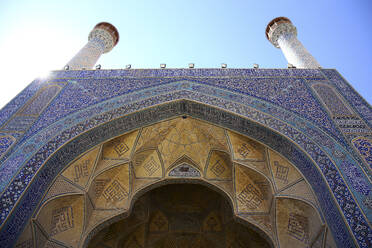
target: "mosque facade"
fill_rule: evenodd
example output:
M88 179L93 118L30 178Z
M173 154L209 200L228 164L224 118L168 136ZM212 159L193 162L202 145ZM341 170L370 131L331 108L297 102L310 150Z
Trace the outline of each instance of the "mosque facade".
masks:
M287 69L236 69L223 66L219 69L186 68L179 69L132 69L103 70L98 66L92 69L102 54L111 51L119 40L119 32L109 23L98 23L89 35L88 43L60 70L54 71L45 79L36 79L0 111L0 247L193 247L372 247L372 197L371 188L372 148L372 108L335 69L323 69L297 38L297 29L288 18L280 17L271 21L266 28L266 36L273 46L281 49L288 62Z

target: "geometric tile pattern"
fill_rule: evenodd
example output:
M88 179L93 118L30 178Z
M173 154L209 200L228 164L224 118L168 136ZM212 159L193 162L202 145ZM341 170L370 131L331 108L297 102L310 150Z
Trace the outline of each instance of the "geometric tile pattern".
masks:
M372 129L368 127L364 121L349 109L346 105L330 86L323 84L313 84L312 86L325 104L328 110L329 110L334 121L344 135L353 143L352 138L360 136L372 136Z
M19 106L20 110L17 112L4 123L4 125L0 126L0 130L3 132L15 132L21 134L25 133L32 125L45 108L47 107L50 102L58 93L62 89L61 85L47 84L45 86L36 92L34 96L30 97L30 99L25 103L23 107ZM0 151L0 158L3 153L5 156L6 152L4 151ZM5 109L8 107L6 105Z
M372 140L368 138L364 137L358 137L354 139L353 138L352 143L362 157L372 170Z
M163 70L112 70L90 71L57 71L51 76L54 84L64 84L69 77L68 83L63 91L66 95L59 94L47 108L27 133L7 152L0 167L2 199L1 219L2 224L28 185L28 192L34 190L33 197L26 201L28 193L18 204L25 209L33 209L40 198L36 192L44 191L56 173L43 174L45 183L38 182L36 172L47 159L51 155L64 144L74 139L71 146L83 137L78 135L102 124L148 107L178 99L190 99L237 114L276 131L296 144L300 149L296 156L288 152L289 148L274 149L293 161L307 159L304 150L315 162L321 172L310 173L310 168L299 168L311 184L315 192L327 192L329 187L350 227L354 237L362 248L369 244L371 229L362 213L367 209L364 202L371 187L367 177L371 178L370 170L352 150L328 114L313 96L305 83L320 81L332 86L348 103L352 111L368 125L372 124L372 109L348 84L335 70L287 70L273 69L267 70L229 69L225 70L217 69L167 69ZM217 114L204 106L191 103L180 103L177 108L169 104L160 111L161 116L145 115L146 111L136 115L137 121L141 120L144 125L178 114L187 114L228 127L241 133L247 134L268 145L274 147L277 141L269 140L270 132L264 130L257 137L243 126L245 119L237 121L236 116L227 114ZM30 100L37 90L48 82L39 82L31 85L16 98L0 112L0 120L6 122ZM102 131L107 139L122 133L134 123L123 127ZM345 234L340 233L336 239L339 244L350 247L350 239L344 225ZM95 136L90 138L80 148L87 149L100 142L104 137ZM325 195L320 197L321 208L338 212L326 202L333 202ZM330 226L331 231L341 230L342 222L337 216L325 217L334 220L334 227ZM270 98L268 93L276 84L281 85L280 95ZM321 173L325 178L326 184L315 185L322 180L317 173ZM83 152L76 147L76 152L70 153L77 155ZM68 158L59 156L57 161L64 161ZM353 175L358 177L357 183L353 183ZM262 88L257 88L259 84L254 82L262 82ZM51 168L55 169L59 166L57 162ZM29 183L34 178L35 187ZM312 110L302 108L303 104ZM25 210L24 214L28 216L30 212ZM351 166L352 170L344 171ZM292 89L290 85L299 87ZM18 223L12 227L17 229Z
M278 198L276 201L276 209L277 222L276 222L279 241L281 247L309 247L311 241L315 239L317 235L322 228L322 224L317 216L315 211L313 211L311 206L304 203L300 201L286 198Z
M371 128L372 124L372 109L368 103L353 89L350 85L336 70L325 69L321 70L322 74L326 77L327 80L335 86L343 97L349 102L351 106L360 116L363 119L367 122Z
M270 76L275 73L268 73L267 78L256 77L246 78L247 72L244 70L238 73L245 78L238 77L224 78L205 77L195 78L194 80L207 85L212 85L219 88L227 88L243 94L257 97L268 101L306 117L336 135L336 131L334 126L315 99L311 97L311 93L306 84L300 77L285 77L281 78ZM27 134L26 137L59 119L73 112L99 102L146 87L150 87L167 84L175 80L171 78L156 78L152 79L146 78L116 78L113 80L110 78L78 78L69 81L70 82L55 102L54 107L49 109L37 122ZM288 71L282 71L282 75L288 73Z
M287 191L278 195L273 192L274 186L274 180L270 177L279 178L275 170L266 174L269 178L265 177L256 167L251 168L236 162L241 162L240 157L234 159L236 149L243 151L246 158L250 161L264 164L264 168L268 168L270 164L278 161L290 171L288 179L290 186L293 180L301 180L303 188L308 189L307 184L294 166L271 150L247 137L189 117L185 118L178 117L173 119L154 124L141 129L126 133L97 146L82 154L65 168L53 183L35 215L37 224L49 238L49 243L55 240L74 247L83 242L84 238L90 236L92 228L99 226L104 219L128 210L130 202L134 202L137 188L133 189L131 185L136 185L137 180L150 179L155 172L159 171L155 178L184 181L201 178L223 191L227 195L231 196L234 213L251 223L260 227L262 232L271 237L271 242L276 242L273 225L281 216L273 219L273 214L276 210L274 202L277 196L289 198L287 202L300 209L303 204L297 205L298 199L304 199L311 198L314 206L318 206L312 192L308 190ZM150 224L150 231L157 232L174 231L175 226L185 231L194 230L201 217L194 216L194 223L188 224L187 219L181 219L175 222L173 216L169 221L171 225L166 228L161 226L169 220L160 212ZM214 211L203 217L203 230L207 233L222 232L223 226L218 222L220 218ZM181 199L185 195L181 187L188 187L175 185L174 192L179 192L180 200L189 204L193 202L199 202L206 199L198 199L198 192L193 192L193 199ZM161 172L169 154L176 155L175 162L169 168L169 175ZM121 144L125 151L138 150L134 153L130 152L128 156L117 157L117 146L112 144ZM307 212L317 223L322 221L318 208ZM116 163L107 164L104 169L96 167L102 161L106 161L111 153ZM191 147L202 143L206 153L193 151ZM309 224L315 225L308 238L312 241L314 230L320 226L310 219ZM167 148L158 153L154 148L162 146L167 139L174 142L165 142ZM103 241L112 240L112 234L104 237ZM150 187L157 181L151 181L146 187ZM170 202L179 196L171 195ZM186 149L180 149L179 144L185 145ZM86 222L89 228L81 229ZM210 137L211 132L215 134L214 139ZM207 155L208 159L200 159ZM231 140L229 145L226 140ZM187 127L193 127L189 131Z
M319 207L318 206L318 204L314 196L306 182L303 180L302 180L297 183L293 185L288 188L284 189L283 191L279 192L280 195L285 196L290 196L295 197L298 199L304 199L313 204L313 206Z
M7 151L14 142L15 140L15 138L11 136L7 135L8 136L0 136L0 157L7 152Z
M64 194L78 193L82 193L83 192L66 180L63 176L59 176L53 184L53 185L48 191L44 198L44 201L46 201L57 196Z
M302 178L302 177L298 172L298 171L291 166L287 161L278 154L272 151L269 151L270 160L270 164L272 172L272 176L274 180L277 191L280 191L287 187L292 185Z
M311 87L313 87L317 93L325 103L327 107L332 114L332 116L352 116L353 114L345 105L341 100L336 94L333 89L325 84L315 84Z
M73 156L79 155L79 151L75 149L82 146L78 145L80 146L74 146L74 148L68 152L66 153L67 152L59 151L63 154L65 154L66 158L63 158L63 157L58 158L58 161L65 161L65 160L67 157L67 153L68 154L69 154L68 157L71 157L71 153L75 153L76 155ZM54 171L54 166L58 164L58 162L54 160L54 162L51 161L53 163L44 168L53 171ZM152 113L148 113L144 116L146 116L154 120L155 115L151 114ZM118 124L120 125L116 127L118 127L120 126L130 128L126 125L123 125L119 123ZM340 233L340 235L341 235L345 238L347 234L345 233ZM293 156L293 154L295 153L291 152L287 155L289 156ZM211 111L212 116L213 116L217 117L216 113L212 113ZM258 133L256 132L252 133L249 134L251 135L255 135ZM247 123L243 125L247 127L250 125ZM101 134L99 136L104 138L105 135ZM120 133L116 134L115 133L113 134L109 134L115 136L119 134ZM49 172L46 172L49 174L46 174L51 176L53 175ZM160 110L156 110L157 116ZM336 212L332 210L330 213L338 213ZM306 165L302 162L299 162L299 164L301 164ZM177 112L178 107L174 109ZM228 126L228 123L222 124ZM117 130L120 131L120 130L116 128L113 130ZM237 121L233 123L239 123L239 121ZM256 127L251 130L254 130L258 127ZM331 201L328 198L327 202ZM339 223L336 225L338 226L341 224ZM182 106L188 106L186 105L179 105ZM284 142L281 142L281 146L282 144ZM85 136L81 136L82 138ZM311 167L307 167L308 169ZM316 174L312 174L313 176ZM340 228L338 231L340 232ZM341 242L345 242L345 239L344 241ZM191 112L188 113L191 114ZM199 115L197 114L196 114L197 116ZM135 124L138 125L138 124L139 123ZM60 141L63 142L63 140ZM31 201L31 199L28 200ZM177 106L176 104L175 107ZM106 130L108 129L103 129ZM335 217L334 215L333 218Z
M3 125L14 113L18 111L18 109L22 107L36 92L42 85L41 80L35 80L6 105L1 109L0 114L0 125Z

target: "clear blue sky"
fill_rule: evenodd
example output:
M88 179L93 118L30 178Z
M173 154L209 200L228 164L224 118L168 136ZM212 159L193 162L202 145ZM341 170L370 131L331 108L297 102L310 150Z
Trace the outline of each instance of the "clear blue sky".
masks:
M264 32L269 21L278 16L285 16L291 19L298 30L298 38L324 68L336 68L368 102L372 103L372 89L370 76L372 69L372 1L367 0L349 1L344 0L332 1L319 0L298 1L245 1L193 0L183 1L173 0L165 1L161 0L113 1L106 0L94 1L65 0L61 1L43 0L1 0L0 11L0 38L2 82L0 86L0 108L4 105L36 77L45 71L61 68L87 41L88 34L97 22L106 21L116 26L120 34L119 44L109 53L102 56L99 62L105 68L123 68L127 64L132 64L133 68L158 68L160 63L166 63L168 68L185 68L189 62L194 62L198 68L217 68L222 63L227 63L229 68L251 68L253 63L258 63L261 68L285 68L287 63L281 51L270 44L266 39Z

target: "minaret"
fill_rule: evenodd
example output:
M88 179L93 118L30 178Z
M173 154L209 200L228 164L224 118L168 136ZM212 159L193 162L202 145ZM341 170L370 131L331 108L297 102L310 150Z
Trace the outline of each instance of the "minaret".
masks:
M84 69L92 69L102 54L111 51L114 46L118 43L119 39L119 34L116 28L112 24L105 22L101 22L95 26L88 36L88 43L68 62L65 68L73 70Z
M276 47L281 49L288 62L297 68L307 68L309 69L320 68L319 64L312 55L311 55L297 38L297 29L288 18L284 17L279 17L274 19L267 25L266 32L266 36L269 41Z

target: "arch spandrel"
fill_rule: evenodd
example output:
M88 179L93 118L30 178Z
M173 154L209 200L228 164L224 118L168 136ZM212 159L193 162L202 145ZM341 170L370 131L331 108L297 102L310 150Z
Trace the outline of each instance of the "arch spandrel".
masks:
M55 240L59 241L69 246L78 247L84 227L85 211L85 199L83 195L77 194L73 195L68 195L55 198L43 205L36 217L36 222L47 236L50 241Z
M133 156L133 160L132 165L134 170L134 174L136 178L141 178L146 179L152 178L156 179L157 178L162 178L164 173L163 164L160 158L160 157L159 153L157 149L150 149L138 152Z
M102 154L100 154L99 158L95 167L94 174L95 175L99 174L108 169L121 164L123 163L127 163L129 160L105 159L102 158Z
M318 209L320 209L319 206L318 202L314 194L308 184L303 178L295 183L286 188L279 192L277 192L277 195L280 196L290 197L294 199L299 199L309 204Z
M232 180L233 175L233 168L231 158L228 153L223 152L215 150L211 150L209 156L205 170L205 177L210 180Z
M136 138L138 134L138 131L135 131L128 134L123 135L112 140L108 142L103 145L102 159L107 160L129 160Z
M129 166L129 163L125 163L106 170L95 177L92 181L88 190L88 194L93 203L94 209L128 209L129 199L131 192L131 184L130 180L131 174Z
M317 235L323 230L323 224L317 213L312 206L299 200L287 198L279 197L275 199L276 209L276 228L278 235L279 242L281 247L307 247L311 244L317 239Z
M234 168L235 174L234 176L237 211L240 213L252 213L269 214L270 210L271 202L273 198L272 186L268 180L263 176L247 167L237 164L235 164Z
M83 194L84 190L77 185L72 183L69 179L64 177L65 176L59 175L55 180L52 185L48 190L43 199L44 202L48 201L48 200L59 196L71 194Z
M274 202L284 196L276 193L275 179L271 175L275 174L270 164L277 161L294 171L289 174L288 185L285 189L295 188L296 181L300 181L308 187L306 182L294 166L283 157L256 141L236 133L190 117L186 118L180 117L154 124L155 127L163 126L172 126L163 133L170 134L172 138L161 138L159 142L154 138L150 138L148 142L143 142L143 138L144 130L150 130L152 126L122 134L115 138L98 145L80 156L66 167L62 173L61 179L55 181L50 190L61 184L59 180L64 180L72 185L76 185L83 194L79 210L83 212L85 220L81 228L75 232L82 236L82 240L66 243L75 247L80 246L85 238L90 236L91 231L117 216L127 216L131 211L131 206L137 198L135 195L155 185L166 184L171 181L190 182L204 182L218 188L228 196L233 206L233 215L242 221L247 223L266 235L276 242L276 206ZM190 166L200 171L200 175L196 178L187 173L174 175L159 172L155 178L144 174L146 169L138 170L140 166L159 169L163 168L163 157L171 157L175 160L169 171L180 166ZM113 154L114 144L120 144L114 140L119 140L126 145L131 154L124 158L109 158L103 154ZM51 230L59 225L46 219L41 225L49 238L50 243L56 240L63 243L63 237L52 238L54 234ZM40 208L38 216L43 212L46 217L50 215L50 202L57 204L62 198L67 200L71 193L67 192L61 196L50 200ZM87 166L86 177L90 178L87 183L80 184L79 180L72 180L82 173L78 165L86 163L84 161L91 161L92 165ZM182 126L192 127L187 134L192 136L181 135L177 137L177 133L169 130L180 125L176 122L182 122ZM235 158L235 144L249 148L244 152L251 157L245 159ZM281 190L291 200L306 203L298 199L298 192L305 192L300 190ZM189 159L192 150L188 146L200 148L201 143L208 152L193 154L194 160ZM161 153L157 151L158 143L163 144L166 139L170 140L167 144L169 149ZM211 139L210 133L204 134L202 130L216 130L220 135L218 139ZM307 195L315 202L317 201L311 190L307 190ZM105 163L106 167L99 166L103 161L116 161L111 164ZM261 163L266 170L261 170L255 163ZM172 145L178 146L178 153L174 152ZM209 155L205 159L200 159L205 153ZM309 242L316 238L308 236ZM198 124L202 124L203 129L198 129ZM54 218L62 221L64 217L58 217ZM125 242L133 242L133 237ZM144 143L153 145L144 147ZM323 213L317 213L318 218ZM140 145L143 147L135 151ZM154 159L154 155L159 157ZM205 164L200 164L201 160ZM133 234L135 238L137 234Z
M277 153L271 150L268 150L269 159L269 163L271 170L272 176L274 180L277 192L278 191L280 191L289 186L297 182L302 179L302 175L298 172L296 168L284 158Z
M98 156L100 152L100 147L97 147L82 157L78 159L63 172L62 175L63 176L68 179L73 183L83 188L85 188L86 187L90 177L93 174L97 160L99 156Z
M244 162L251 161L263 161L265 156L265 151L263 146L257 142L253 140L243 136L239 135L235 132L227 131L230 141L233 153L233 156L234 160L237 160L244 163Z
M240 132L255 138L260 141L279 151L292 161L294 164L299 165L301 170L313 187L323 189L317 192L327 192L327 186L320 184L317 185L313 182L322 182L323 178L319 175L319 171L311 167L312 162L310 162L305 154L282 136L275 134L270 130L266 129L266 131L262 132L263 127L246 119L242 118L238 121L231 121L235 118L240 118L224 111L223 118L218 121L213 118L205 117L206 120ZM57 165L62 162L65 164L72 156L74 157L81 153L81 148L98 144L91 141L96 139L101 141L114 136L118 136L123 133L123 129L129 131L135 128L132 124L124 125L121 119L116 119L113 124L115 128L108 128L108 126L102 125L107 130L102 132L99 137L91 133L88 135L84 134L79 137L78 142L73 140L72 144L75 151L69 150L69 158L65 157L66 152L66 148L62 147L58 152L58 154L63 155L56 160L51 159L50 161ZM341 225L344 229L338 229L339 232L338 241L348 245L353 246L347 234L346 226L342 226L343 221L338 214L337 209L333 206L326 206L326 213L337 213L336 215L332 214L332 220L336 220L333 224L332 230ZM180 101L179 109L175 113L187 113L198 118L203 118L203 108L207 107L197 103L190 103L187 101ZM156 115L151 113L151 108L142 111L150 111L145 115L140 116L146 116L146 123L153 122L158 118L162 119L167 115L159 114L163 111L168 111L169 107L160 106L156 111ZM324 208L326 202L333 201L332 197L326 195L320 198L322 208ZM52 175L54 175L48 171L55 170L55 165L48 165L45 170ZM222 111L213 108L209 110L212 117L214 112ZM33 201L27 197L22 200L20 204L24 201ZM193 114L189 113L194 107L197 108ZM237 123L244 129L239 130L236 126ZM136 127L138 127L138 117L135 117L136 121ZM274 135L274 139L268 139L269 135ZM282 148L279 148L279 143L284 144ZM306 161L303 163L299 163L295 161ZM122 118L131 118L130 115ZM45 175L43 170L40 175ZM335 210L330 211L331 208ZM171 105L174 103L168 103ZM33 190L31 186L30 190Z

